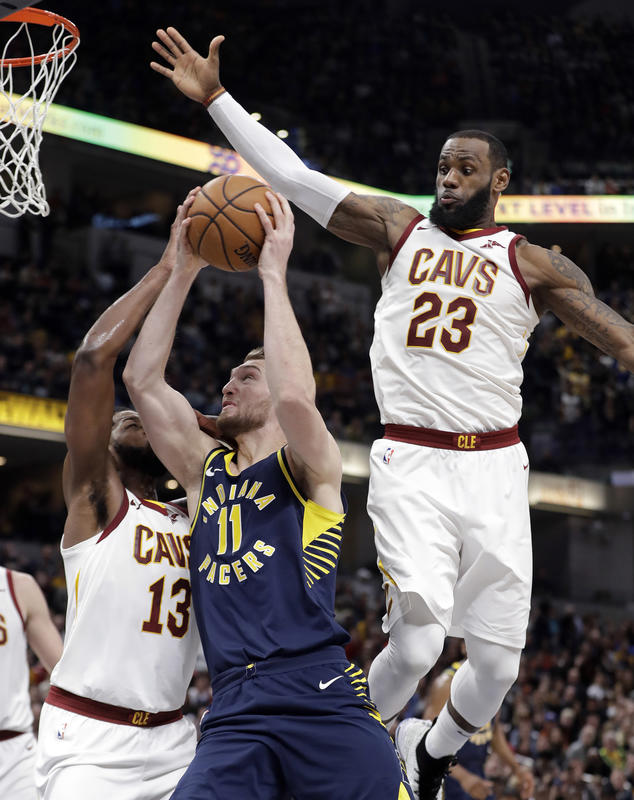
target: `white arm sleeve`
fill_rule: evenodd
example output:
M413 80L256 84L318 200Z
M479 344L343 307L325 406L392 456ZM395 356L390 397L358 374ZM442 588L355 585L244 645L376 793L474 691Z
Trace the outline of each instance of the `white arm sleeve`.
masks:
M238 102L225 92L210 104L208 110L211 117L236 150L274 189L282 194L322 225L325 228L338 205L351 191L331 178L308 168L295 153L276 136L250 116Z

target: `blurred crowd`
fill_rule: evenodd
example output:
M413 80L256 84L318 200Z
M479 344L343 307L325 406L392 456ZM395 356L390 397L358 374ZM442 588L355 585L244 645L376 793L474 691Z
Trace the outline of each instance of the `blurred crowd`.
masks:
M222 33L227 37L221 56L222 80L249 111L260 111L268 127L289 129L291 143L303 158L329 173L386 189L422 195L429 190L440 138L469 120L480 127L497 125L514 158L514 193L633 193L634 91L630 77L634 66L634 29L631 19L573 18L556 4L535 14L531 5L493 3L487 12L466 15L435 2L424 4L408 1L339 3L332 0L298 3L240 1L230 7L193 0L181 6L156 1L149 7L127 0L108 0L89 9L78 0L59 0L57 10L73 18L85 33L77 66L61 87L57 102L219 145L220 136L197 105L183 99L165 80L149 70L150 42L157 26L175 25L204 53L211 35ZM114 46L127 58L111 58Z
M631 620L621 621L590 613L580 614L573 606L554 608L547 601L535 602L518 680L503 704L499 717L510 744L521 763L531 768L536 780L535 800L631 800L634 781L634 624ZM380 627L384 601L377 570L363 567L353 574L339 576L335 615L351 636L346 656L366 670L387 641ZM8 542L0 546L0 564L32 573L43 590L59 630L63 633L66 593L59 548L46 546L28 551ZM460 640L448 639L440 661L423 681L402 716L424 716L425 699L432 681L447 665L460 658ZM199 660L187 696L185 711L197 722L212 699L212 689L203 660ZM491 754L486 765L487 776L495 783L497 799L518 797L513 781L498 758ZM33 658L31 672L32 686L31 693L36 722L48 688L47 675Z

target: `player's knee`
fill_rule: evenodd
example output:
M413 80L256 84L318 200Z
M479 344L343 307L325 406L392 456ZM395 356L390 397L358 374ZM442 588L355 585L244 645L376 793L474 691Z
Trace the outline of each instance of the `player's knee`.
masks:
M439 625L430 624L419 629L416 633L397 643L398 657L401 664L402 671L418 679L426 675L436 662L442 652L445 636L445 630Z
M472 667L475 671L477 678L481 678L490 684L495 684L505 693L514 684L519 672L521 650L493 644L489 644L488 648L482 650L475 661L469 658Z

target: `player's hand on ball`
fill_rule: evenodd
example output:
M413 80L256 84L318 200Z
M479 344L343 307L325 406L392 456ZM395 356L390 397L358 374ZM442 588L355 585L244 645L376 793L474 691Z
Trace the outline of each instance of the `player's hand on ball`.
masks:
M196 191L193 198L188 195L187 201L187 205L183 204L185 213L185 217L180 221L177 236L176 268L183 271L192 272L197 272L208 265L206 261L193 251L188 234L188 230L192 220L186 214L193 201Z
M224 36L217 36L212 39L206 59L192 48L184 37L174 27L169 27L165 30L161 29L157 30L157 36L160 41L152 41L152 47L164 60L169 66L153 61L150 65L152 69L170 79L179 90L189 98L198 102L204 102L215 89L220 88L219 73L219 48L224 40Z
M170 271L175 267L177 257L178 241L181 226L197 194L200 190L199 185L189 192L183 203L178 206L177 213L171 227L168 242L159 262L160 265Z
M294 217L289 204L285 197L278 193L267 192L266 196L270 203L273 213L274 225L259 202L254 206L266 235L258 263L258 271L261 279L265 280L270 277L285 278L287 264L293 244L294 230Z

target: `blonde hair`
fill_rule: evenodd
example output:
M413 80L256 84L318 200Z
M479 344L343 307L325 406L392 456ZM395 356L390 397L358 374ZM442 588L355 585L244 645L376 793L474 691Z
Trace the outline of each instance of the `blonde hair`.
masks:
M259 346L250 350L245 357L243 361L256 360L265 360L265 355L263 346Z

